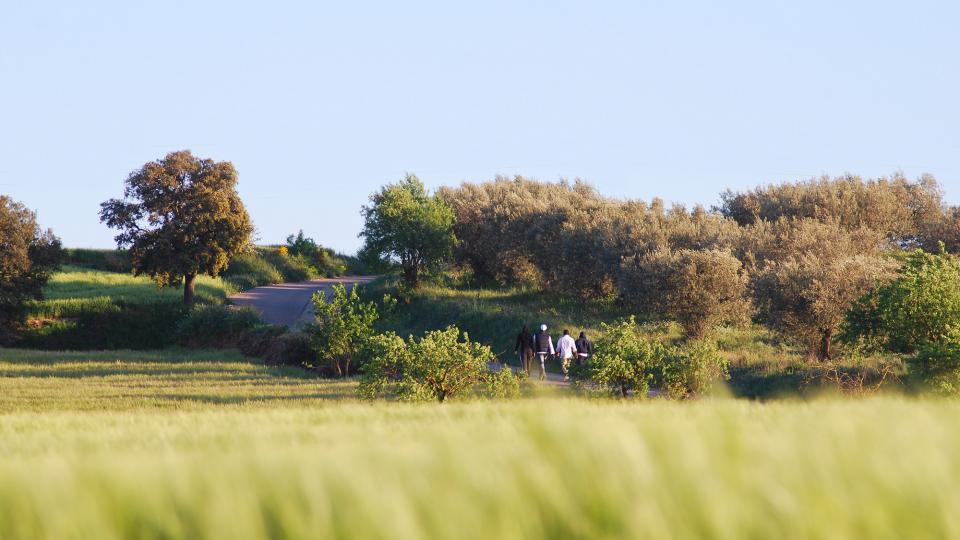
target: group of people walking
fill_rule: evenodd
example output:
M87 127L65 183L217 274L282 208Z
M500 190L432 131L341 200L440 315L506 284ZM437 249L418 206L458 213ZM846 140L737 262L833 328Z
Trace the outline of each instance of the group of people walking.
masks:
M555 348L546 324L541 324L539 332L531 334L527 326L523 327L516 339L515 354L519 355L522 368L529 377L534 356L538 357L540 364L540 380L544 380L546 376L546 361L548 357L556 356L560 360L565 381L569 380L569 370L571 363L575 360L577 365L582 365L593 352L593 344L587 338L585 332L580 332L578 339L574 340L568 330L564 329L562 337L558 340Z

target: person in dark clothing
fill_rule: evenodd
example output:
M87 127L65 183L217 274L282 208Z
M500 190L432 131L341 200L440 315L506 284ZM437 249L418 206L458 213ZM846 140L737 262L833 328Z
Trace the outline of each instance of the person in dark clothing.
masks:
M542 324L538 333L534 335L533 339L535 351L540 361L540 365L541 371L540 376L540 380L546 379L545 364L547 357L555 355L555 351L552 339L547 330L547 326Z
M517 335L515 347L515 354L519 354L522 368L529 377L530 373L530 364L534 355L534 344L533 335L529 332L528 328L525 324L520 333Z
M587 339L585 332L581 332L578 339L576 340L575 344L577 352L577 357L576 361L578 366L582 365L592 354L593 350L593 343Z

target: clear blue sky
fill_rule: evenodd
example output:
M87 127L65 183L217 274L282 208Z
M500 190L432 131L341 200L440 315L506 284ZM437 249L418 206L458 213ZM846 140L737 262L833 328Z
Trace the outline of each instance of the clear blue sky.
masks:
M70 246L109 247L113 233L98 222L98 203L119 195L128 172L173 150L188 148L199 156L232 161L240 171L240 190L264 242L278 242L299 227L322 243L349 252L359 247L360 207L377 187L414 171L431 187L518 173L547 180L581 177L613 196L713 204L723 189L848 172L875 177L900 170L912 177L928 171L940 180L950 202L960 202L960 12L956 1L654 2L450 2L127 2L4 2L0 10L0 191L26 203Z

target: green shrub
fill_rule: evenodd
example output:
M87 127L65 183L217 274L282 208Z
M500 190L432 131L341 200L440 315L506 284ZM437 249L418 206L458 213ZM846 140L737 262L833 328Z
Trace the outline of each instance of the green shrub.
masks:
M268 349L263 356L265 362L272 365L293 366L316 369L321 375L332 376L329 366L317 365L317 356L313 349L310 336L300 332L285 332L272 340Z
M331 250L318 244L311 238L305 236L301 229L297 235L288 235L286 242L286 247L289 255L299 257L312 267L316 274L327 277L337 277L345 274L347 270L347 262Z
M634 397L645 398L649 392L651 384L657 386L665 396L676 399L695 397L709 392L716 379L729 377L727 361L721 356L715 344L707 341L690 341L677 345L669 346L646 337L634 318L630 318L611 325L601 324L603 336L595 345L595 353L585 365L572 372L579 388L583 389L587 381L620 397L628 397L632 391Z
M333 287L333 298L328 302L325 292L319 291L313 295L315 322L306 326L304 330L310 337L319 362L318 371L332 371L337 377L349 376L355 363L361 359L361 353L367 341L374 333L373 325L380 316L375 302L363 302L355 285L348 294L344 285L338 284Z
M73 248L65 250L65 260L64 264L98 270L119 273L132 273L132 264L128 250L94 249Z
M942 246L939 254L931 254L916 250L907 256L895 279L881 286L861 298L847 314L841 338L846 342L854 343L862 339L874 347L908 354L926 347L930 351L937 350L936 343L944 339L948 329L960 326L960 262L953 256L943 251Z
M487 364L496 358L488 346L471 341L465 332L460 340L461 333L455 325L444 330L427 332L420 340L410 337L406 343L394 334L380 335L371 340L371 348L367 362L361 368L362 374L358 394L364 398L392 397L405 401L435 401L440 402L485 390L505 394L512 391L509 384L499 380L484 388L483 383L489 381Z
M287 328L283 326L271 325L264 324L250 329L244 332L240 335L236 345L239 350L246 356L264 359L271 350L275 341L288 332Z
M308 280L318 277L314 269L300 256L289 255L284 255L278 252L277 248L262 248L258 250L265 261L272 265L282 276L284 282L296 282Z
M263 324L259 315L252 307L239 307L211 305L198 307L189 312L185 318L177 325L175 340L180 345L197 348L225 348L238 346L241 336L246 332Z
M960 394L960 327L954 326L945 330L939 340L922 343L916 356L907 358L908 373L911 379L922 388L943 395L955 395Z
M245 290L259 286L283 282L283 275L258 252L254 251L233 257L226 271L222 274L225 279L241 290Z
M493 399L511 399L520 397L521 393L521 384L526 378L526 373L520 370L515 373L508 367L504 366L503 368L495 371L487 371L484 375L481 389L481 395Z
M715 344L707 341L696 341L664 349L664 355L660 363L659 385L667 396L676 399L691 398L709 393L715 381L720 378L729 379L728 363L720 354Z
M659 364L664 354L664 348L662 344L647 339L642 335L634 317L612 324L601 323L601 330L603 337L596 342L593 356L583 368L573 370L574 378L580 383L587 379L599 387L626 398L632 392L636 397L645 398L648 393L650 384L659 370Z

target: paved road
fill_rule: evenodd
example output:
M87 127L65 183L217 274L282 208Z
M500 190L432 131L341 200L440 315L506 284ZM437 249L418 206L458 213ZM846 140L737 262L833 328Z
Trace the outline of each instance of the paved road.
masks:
M329 293L334 284L344 284L349 289L352 285L370 283L376 276L358 276L353 277L322 279L300 282L279 284L259 287L231 296L230 300L237 305L250 305L260 311L265 322L276 325L293 326L312 319L312 309L311 298L315 291L323 290Z

